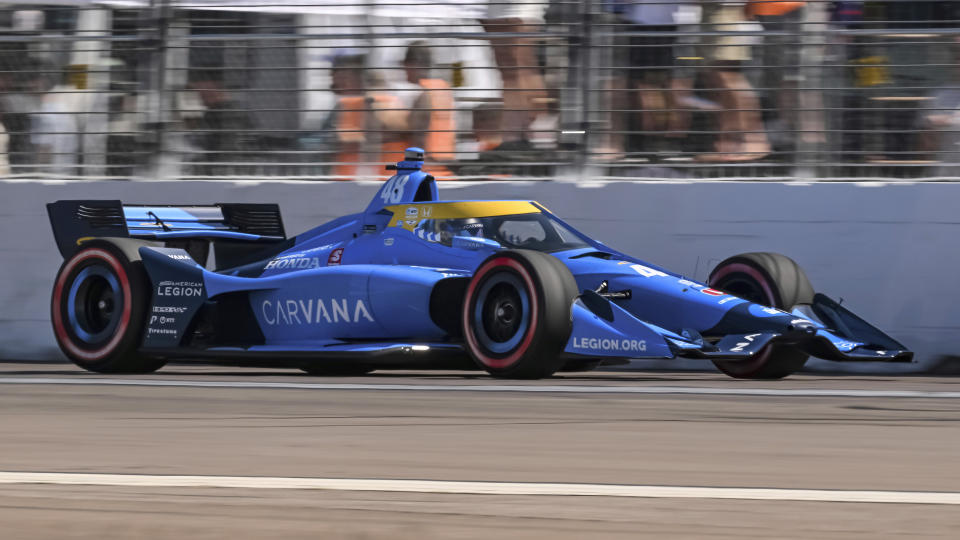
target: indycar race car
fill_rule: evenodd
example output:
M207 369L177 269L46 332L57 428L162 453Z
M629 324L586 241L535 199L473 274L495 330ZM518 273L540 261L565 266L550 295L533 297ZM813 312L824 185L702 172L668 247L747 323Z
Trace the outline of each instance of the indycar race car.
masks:
M54 283L51 310L54 333L61 350L81 368L104 373L155 371L171 358L298 367L313 374L360 374L385 366L451 366L469 362L500 378L543 378L561 370L580 370L636 358L692 358L710 360L722 371L737 378L781 378L800 369L810 355L830 360L909 362L913 356L904 346L814 289L798 265L784 255L751 252L725 259L703 284L622 253L580 233L536 201L439 201L436 180L423 170L423 150L411 148L364 211L337 219L288 239L276 204L219 204L211 206L139 206L104 200L60 201L47 205L54 235L64 260Z

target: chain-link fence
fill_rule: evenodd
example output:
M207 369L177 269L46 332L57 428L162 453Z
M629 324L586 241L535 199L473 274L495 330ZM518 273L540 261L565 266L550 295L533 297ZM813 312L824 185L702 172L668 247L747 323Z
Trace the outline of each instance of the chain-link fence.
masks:
M424 146L434 175L446 179L560 178L821 179L952 179L960 157L960 40L960 1L810 2L765 1L561 0L285 0L275 3L240 0L61 0L0 4L0 175L141 178L228 177L286 177L341 180L382 177L384 164L397 161L406 146Z

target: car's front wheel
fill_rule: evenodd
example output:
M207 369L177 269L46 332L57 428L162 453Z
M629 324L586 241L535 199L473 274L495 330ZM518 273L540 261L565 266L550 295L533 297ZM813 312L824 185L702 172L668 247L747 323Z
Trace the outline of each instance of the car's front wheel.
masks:
M479 266L467 288L462 315L463 332L468 352L478 365L495 377L525 379L549 377L564 364L561 355L572 330L571 308L578 291L572 275L563 263L556 258L541 252L526 250L499 251L487 259Z
M741 254L724 260L711 272L708 282L711 288L723 291L754 303L790 312L796 305L812 303L814 290L802 269L795 261L781 254L760 252ZM715 360L716 367L731 377L745 379L780 379L802 369L809 356L804 351L791 347L768 345L751 359L744 361Z

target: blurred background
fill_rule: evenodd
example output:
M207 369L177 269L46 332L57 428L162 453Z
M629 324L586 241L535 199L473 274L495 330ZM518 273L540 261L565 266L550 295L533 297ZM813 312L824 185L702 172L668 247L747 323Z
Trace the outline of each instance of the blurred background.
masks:
M958 158L960 1L857 2L569 0L291 0L275 3L240 0L59 0L0 4L0 174L17 177L149 178L258 177L345 180L382 177L382 164L397 161L404 146L425 146L435 176L445 179L575 178L712 179L937 179L954 176Z

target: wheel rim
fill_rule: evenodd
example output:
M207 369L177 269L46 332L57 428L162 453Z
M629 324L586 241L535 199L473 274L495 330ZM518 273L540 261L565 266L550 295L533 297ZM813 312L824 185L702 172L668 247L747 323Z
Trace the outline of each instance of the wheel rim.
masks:
M530 305L529 296L523 283L518 277L508 272L497 272L485 280L478 293L473 315L478 324L474 325L476 338L479 344L494 354L507 354L518 346L530 327Z
M67 315L70 328L79 339L90 345L97 345L109 339L119 323L123 310L123 294L118 281L110 270L100 265L93 265L85 268L78 273L71 286L68 295Z

